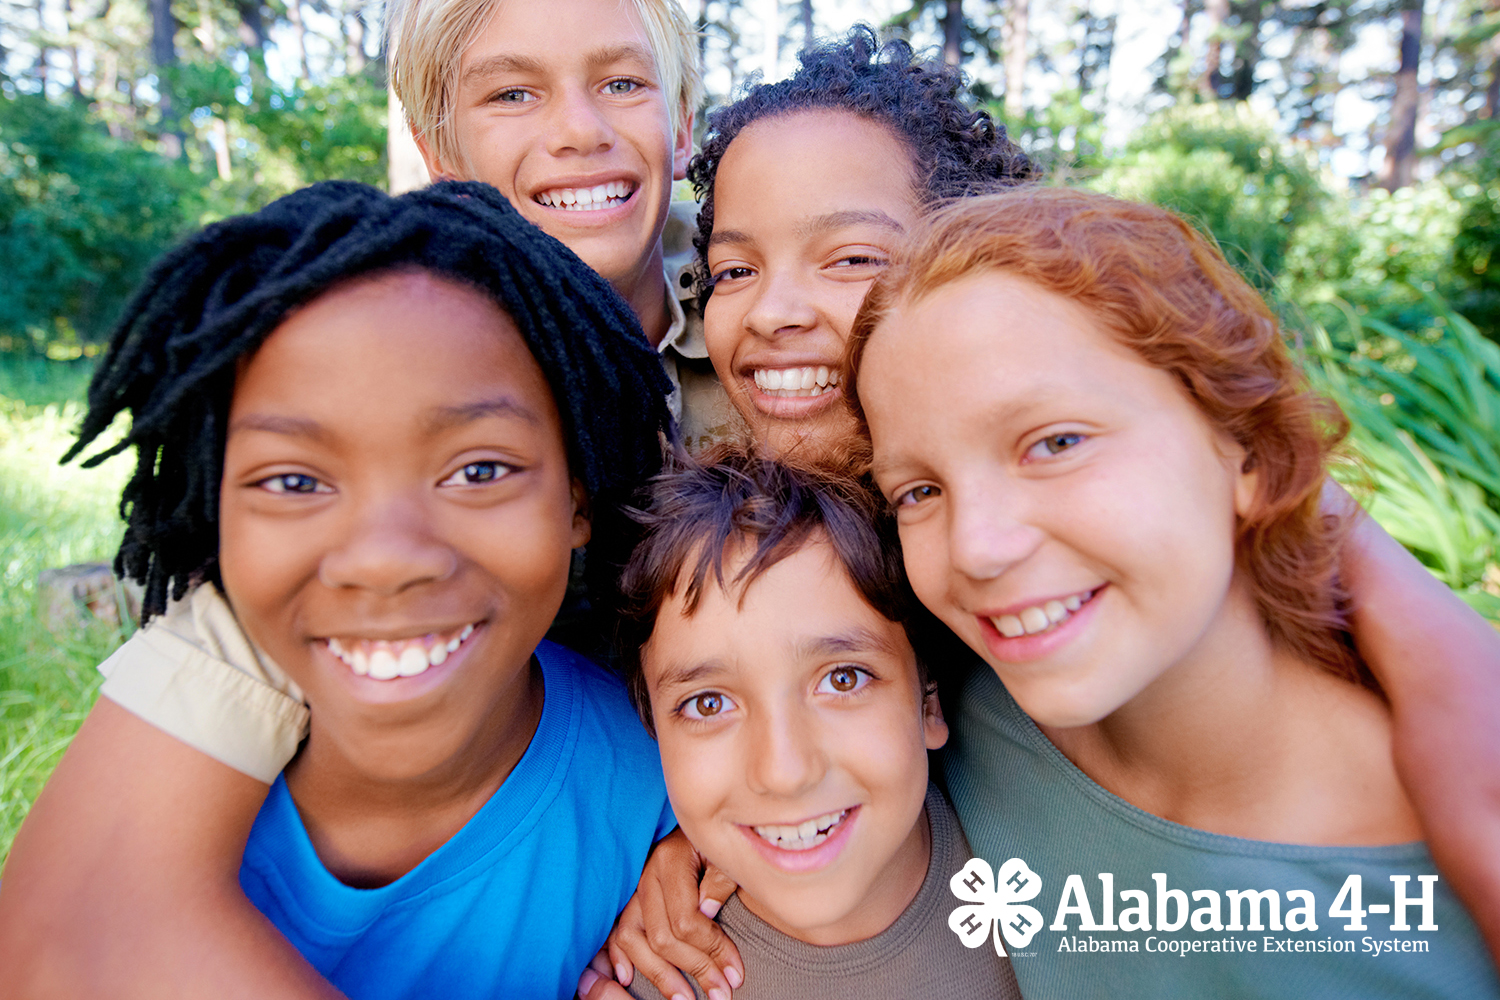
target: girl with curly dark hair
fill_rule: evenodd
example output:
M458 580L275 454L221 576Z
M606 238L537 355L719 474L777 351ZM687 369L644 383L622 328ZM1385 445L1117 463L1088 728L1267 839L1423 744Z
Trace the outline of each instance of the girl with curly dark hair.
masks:
M842 39L804 51L796 74L775 83L752 83L738 100L709 114L703 147L687 173L702 201L695 244L698 251L707 351L730 400L758 442L774 453L825 449L849 440L852 427L842 404L838 363L855 311L902 235L926 208L945 199L1030 180L1034 169L1000 124L965 101L960 72L942 63L919 60L904 41L880 45L870 27L858 26Z

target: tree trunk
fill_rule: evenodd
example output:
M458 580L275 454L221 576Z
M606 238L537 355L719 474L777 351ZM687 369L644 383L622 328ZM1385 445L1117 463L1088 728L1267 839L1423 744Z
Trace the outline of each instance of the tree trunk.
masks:
M1235 55L1231 77L1231 96L1238 101L1248 100L1255 88L1255 75L1260 62L1261 53L1260 32L1263 16L1263 0L1245 0L1237 8L1243 39L1235 45Z
M347 75L358 75L364 71L367 60L364 46L366 30L362 10L358 7L340 13L340 21L345 30L346 52L345 62Z
M180 159L183 149L183 136L175 121L175 108L167 72L176 64L175 36L176 22L171 9L171 0L149 0L152 23L152 62L157 71L158 104L162 121L162 152L170 159Z
M302 5L301 0L288 0L287 7L288 18L292 26L295 43L295 66L297 73L297 79L301 82L306 82L310 76L309 72L306 53L306 30L302 14Z
M944 38L943 59L948 65L957 67L961 64L964 20L962 9L962 0L946 0L945 9L942 19L942 26Z
M812 47L815 37L814 33L813 6L813 0L801 0L801 21L803 32L803 48L807 49Z
M1392 102L1390 127L1385 140L1386 155L1379 176L1379 185L1392 192L1412 182L1416 161L1415 134L1419 102L1418 72L1422 42L1422 0L1403 0L1399 67L1396 77L1395 95Z
M1222 50L1223 46L1222 31L1229 12L1229 0L1205 0L1204 9L1206 28L1206 49L1205 70L1198 87L1201 96L1206 100L1216 100L1219 96L1219 89L1222 82Z
M1007 29L1005 37L1004 68L1005 83L1004 108L1008 120L1013 123L1019 121L1024 113L1024 80L1027 63L1029 36L1029 0L1011 0L1007 18Z

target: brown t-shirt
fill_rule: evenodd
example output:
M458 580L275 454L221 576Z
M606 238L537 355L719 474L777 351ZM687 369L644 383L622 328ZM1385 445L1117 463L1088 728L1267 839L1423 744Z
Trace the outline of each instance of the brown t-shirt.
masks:
M1018 1000L1021 996L1009 960L998 956L991 945L968 949L947 926L949 913L963 902L951 894L948 881L970 859L969 849L952 808L936 786L929 786L925 808L932 836L932 854L925 879L913 901L891 926L871 939L827 948L790 938L755 916L734 896L724 905L717 920L739 949L746 973L745 985L734 991L735 1000L779 1000L798 997L814 1000L867 1000L872 997L892 997L907 1000ZM629 990L634 998L665 1000L643 976L637 975ZM706 995L692 982L697 999Z

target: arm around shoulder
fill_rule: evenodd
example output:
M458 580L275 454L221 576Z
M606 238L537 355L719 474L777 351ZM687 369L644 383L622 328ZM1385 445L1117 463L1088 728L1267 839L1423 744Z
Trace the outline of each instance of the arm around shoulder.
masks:
M105 698L99 699L18 833L0 885L0 968L7 970L0 993L7 997L335 997L339 996L252 905L239 888L238 873L245 843L268 786L174 739Z

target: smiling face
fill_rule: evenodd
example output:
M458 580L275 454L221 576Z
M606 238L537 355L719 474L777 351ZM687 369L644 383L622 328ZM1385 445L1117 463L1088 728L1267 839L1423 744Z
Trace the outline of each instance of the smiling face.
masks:
M680 592L663 604L642 658L669 795L682 829L697 848L738 882L745 905L777 928L806 942L828 945L861 940L884 930L910 903L926 874L930 845L922 812L927 780L927 749L941 746L947 735L934 696L923 698L912 648L901 626L884 618L863 600L826 542L814 540L768 569L741 594L727 594L709 582L693 615L685 616ZM725 566L726 579L738 568L731 558Z
M897 241L918 215L910 151L886 128L847 112L817 109L760 120L737 135L724 154L716 175L714 229L707 252L714 289L704 311L705 336L711 361L734 406L747 421L758 439L778 455L803 442L802 449L841 445L853 435L854 423L843 406L839 365L853 319L874 277L883 269Z
M563 600L572 548L587 540L588 525L577 512L582 492L570 481L559 418L548 384L510 319L482 294L428 274L402 272L350 281L293 313L240 368L231 405L220 504L220 565L225 590L246 632L301 686L314 713L307 755L328 750L364 773L387 779L426 774L477 750L527 693L530 657Z
M526 218L564 243L630 300L641 283L662 284L661 236L669 206L672 181L683 177L691 147L692 115L686 108L682 127L674 131L670 103L676 98L663 92L647 35L632 5L612 0L500 0L486 28L463 54L451 111L456 163L440 158L431 144L419 139L432 176L476 180L495 185Z
M876 478L883 493L895 504L908 574L919 599L992 665L1020 705L1042 725L1079 727L1105 717L1167 676L1180 677L1237 646L1237 630L1260 627L1252 605L1234 582L1236 516L1253 501L1255 475L1241 471L1246 453L1212 428L1179 382L1120 344L1089 312L1062 296L997 271L953 281L914 303L900 302L869 342L859 370L859 390L873 441Z

